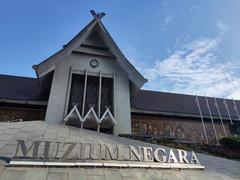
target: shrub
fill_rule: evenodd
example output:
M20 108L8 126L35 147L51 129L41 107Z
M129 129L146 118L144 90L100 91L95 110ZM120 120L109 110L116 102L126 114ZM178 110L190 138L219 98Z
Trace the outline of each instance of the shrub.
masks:
M237 150L239 151L240 149L240 137L226 137L228 138L223 138L219 140L219 143L223 145L225 147L230 149Z

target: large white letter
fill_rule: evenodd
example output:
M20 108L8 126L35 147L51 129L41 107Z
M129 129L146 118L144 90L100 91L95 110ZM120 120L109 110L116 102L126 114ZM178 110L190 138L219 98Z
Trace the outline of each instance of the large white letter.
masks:
M165 154L164 156L165 152L165 149L161 148L157 148L156 150L155 148L154 155L154 159L158 162L166 162L167 160ZM163 153L162 156L159 152L161 151Z
M191 164L200 164L200 163L194 152L192 150L191 160Z
M172 149L170 147L168 159L168 163L178 163L177 159Z
M153 161L153 156L152 151L153 151L151 147L142 147L143 149L143 157L144 161Z
M133 160L134 160L133 155L135 156L137 160L142 161L141 155L140 152L140 148L142 147L138 147L138 151L134 146L129 145L130 150L129 148L130 151L130 159Z
M117 144L114 148L114 146L108 146L106 143L105 148L105 158L106 160L109 154L110 159L113 160L117 160L119 156L119 150Z
M187 152L183 150L178 149L177 152L178 150L179 162L182 163L189 163L189 161L187 159Z
M36 158L38 157L38 153L39 147L41 141L33 141L32 145L28 148L27 147L24 140L15 140L18 142L15 154L15 157L18 157L19 146L21 149L23 157L29 157L27 156L28 154L31 150L32 149L33 149L32 152L32 158Z

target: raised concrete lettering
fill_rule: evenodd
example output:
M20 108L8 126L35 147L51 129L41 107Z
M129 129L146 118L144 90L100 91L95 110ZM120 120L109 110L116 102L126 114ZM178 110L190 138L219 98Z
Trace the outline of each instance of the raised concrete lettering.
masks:
M30 143L27 143L23 140L17 140L17 144L15 156L15 159L19 158L24 159L49 160L53 161L62 160L72 161L79 160L88 160L88 159L97 161L102 160L128 161L152 162L165 163L170 163L193 164L200 164L199 160L194 152L189 153L186 151L178 149L176 155L174 150L170 148L169 151L161 147L154 149L152 147L132 146L133 145L125 146L121 146L105 144L96 144L76 142L63 142L41 141L34 141ZM119 155L125 153L125 157ZM43 152L39 152L40 149L43 149ZM40 147L44 146L44 148L38 148ZM49 152L51 148L51 153Z

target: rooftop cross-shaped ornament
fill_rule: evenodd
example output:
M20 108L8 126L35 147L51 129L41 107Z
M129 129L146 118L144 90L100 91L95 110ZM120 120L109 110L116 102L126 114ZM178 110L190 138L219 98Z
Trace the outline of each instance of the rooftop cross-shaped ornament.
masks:
M99 21L104 15L105 17L105 13L104 12L98 13L97 14L94 10L90 10L90 12L93 16L95 20Z

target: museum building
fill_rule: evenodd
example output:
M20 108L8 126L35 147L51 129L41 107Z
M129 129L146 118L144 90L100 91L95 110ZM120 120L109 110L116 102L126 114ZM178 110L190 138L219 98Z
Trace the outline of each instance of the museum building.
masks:
M92 12L94 19L85 27L59 51L54 54L33 67L36 74L36 78L24 77L5 75L0 75L0 121L5 122L28 121L42 120L49 123L58 124L93 130L116 135L123 135L147 137L162 137L173 138L180 142L203 143L218 144L219 139L239 133L240 112L240 101L237 100L189 95L143 90L141 88L147 81L125 57L116 44L101 21L101 17L105 14Z
M4 75L0 75L0 180L66 180L101 179L105 180L148 179L181 179L185 180L194 179L213 179L222 180L229 179L236 180L240 178L240 162L222 158L164 146L117 136L131 136L145 138L151 137L160 138L173 138L176 142L189 143L202 143L217 144L220 138L237 134L239 131L238 127L239 115L238 111L239 101L226 99L140 90L147 81L129 62L120 51L100 20L105 14L92 11L93 20L58 52L32 68L36 71L37 78L32 78Z

